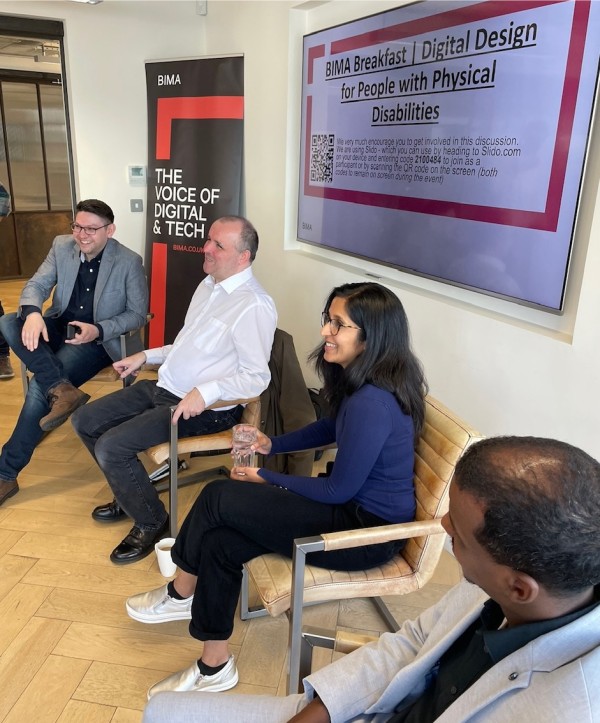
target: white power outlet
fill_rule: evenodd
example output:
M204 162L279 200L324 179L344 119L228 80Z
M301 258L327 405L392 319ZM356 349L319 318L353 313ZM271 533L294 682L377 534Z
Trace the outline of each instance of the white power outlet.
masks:
M196 14L203 16L207 16L207 0L197 0L196 5Z

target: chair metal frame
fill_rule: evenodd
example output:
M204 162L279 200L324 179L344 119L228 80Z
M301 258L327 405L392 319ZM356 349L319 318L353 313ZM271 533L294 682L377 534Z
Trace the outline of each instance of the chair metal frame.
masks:
M285 611L289 619L289 651L287 689L288 694L300 691L302 676L307 669L302 649L302 610L304 606L335 599L343 599L348 586L334 581L323 586L325 593L313 586L313 599L305 603L305 571L310 570L310 565L306 566L306 555L312 552L341 549L402 539L416 538L427 541L430 537L445 534L441 522L441 516L447 509L448 490L458 458L447 461L445 455L435 450L436 459L441 460L448 476L444 481L444 490L438 502L439 511L434 518L359 530L352 530L296 539L293 552L290 581L291 591L289 606ZM453 433L460 430L461 442L447 442L448 457L453 458L457 451L461 454L470 444L483 437L435 400L428 397L428 414L440 415L443 420L450 419L453 426ZM249 608L249 568L256 564L254 560L244 566L240 604L240 617L245 620L269 614L278 615L287 596L282 592L276 604L280 610L268 611L264 606ZM376 590L390 583L384 578L371 581L371 594L363 592L358 597L370 597L391 632L398 630L398 624ZM413 589L421 588L434 572L422 573L419 560L417 566L419 579ZM438 559L443 547L443 540L432 546ZM442 436L434 425L430 432L438 444ZM427 542L422 545L422 558ZM282 581L282 589L290 589L285 587L285 581ZM394 576L390 580L396 585ZM274 555L266 555L267 560ZM395 594L388 591L382 594ZM277 561L281 556L275 555Z
M204 479L222 476L229 477L229 468L222 465L208 470L201 470L179 478L178 459L179 454L194 453L214 454L220 452L224 453L231 449L232 443L232 429L213 434L201 435L179 439L178 432L178 425L170 423L169 441L146 450L146 454L156 463L160 464L168 459L169 465L169 472L168 481L155 486L158 492L168 490L170 525L170 537L176 537L178 529L177 517L178 511L178 489ZM226 400L220 400L208 406L207 410L236 406L240 404L245 406L240 423L251 423L260 417L260 397L253 397L248 399ZM170 407L172 419L176 407ZM251 415L252 421L245 421Z

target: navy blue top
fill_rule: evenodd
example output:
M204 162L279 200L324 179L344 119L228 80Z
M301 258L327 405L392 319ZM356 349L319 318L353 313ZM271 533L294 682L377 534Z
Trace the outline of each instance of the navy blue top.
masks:
M343 401L336 418L325 418L294 432L273 438L271 454L298 451L337 443L338 449L332 473L327 477L301 477L288 475L261 468L260 476L271 484L282 486L315 501L331 504L342 504L351 500L359 504L366 510L390 522L414 521L416 507L413 482L414 452L414 425L411 417L403 412L392 394L368 383Z

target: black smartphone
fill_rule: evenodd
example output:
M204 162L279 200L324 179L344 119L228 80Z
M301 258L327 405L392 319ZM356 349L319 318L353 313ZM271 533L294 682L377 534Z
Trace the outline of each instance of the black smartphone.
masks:
M67 341L75 338L75 335L81 332L81 327L77 325L67 325L66 334Z

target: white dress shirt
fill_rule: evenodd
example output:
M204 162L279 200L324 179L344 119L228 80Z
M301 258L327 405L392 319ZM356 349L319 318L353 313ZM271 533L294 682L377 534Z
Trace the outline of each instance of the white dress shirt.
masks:
M196 289L186 314L184 325L173 344L145 351L147 363L160 364L157 385L182 398L196 386L208 406L218 400L245 398L260 395L271 379L268 366L277 318L274 302L254 277L250 266L244 270L216 284L212 276L207 276Z

